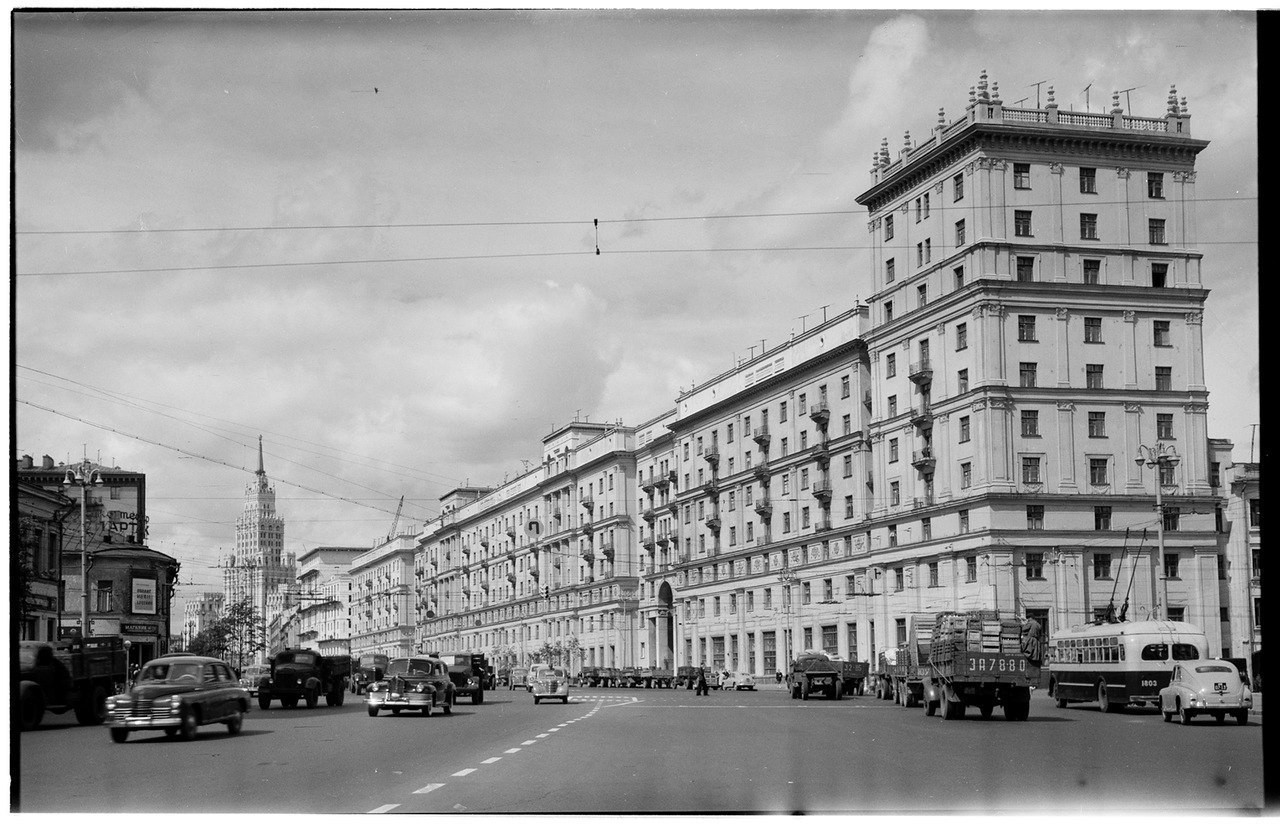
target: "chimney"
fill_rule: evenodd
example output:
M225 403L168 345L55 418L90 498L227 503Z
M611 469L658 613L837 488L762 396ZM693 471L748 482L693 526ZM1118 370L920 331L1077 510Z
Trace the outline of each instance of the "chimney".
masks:
M54 469L54 461L52 457L46 454L42 458L42 469L49 470Z

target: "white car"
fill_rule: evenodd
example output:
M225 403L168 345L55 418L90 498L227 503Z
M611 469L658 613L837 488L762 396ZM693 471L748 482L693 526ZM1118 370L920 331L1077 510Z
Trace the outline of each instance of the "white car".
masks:
M744 672L738 672L733 674L729 683L734 690L756 690L756 686L754 678L751 674Z
M1242 725L1247 723L1249 710L1253 707L1252 692L1241 679L1239 671L1235 665L1219 659L1181 661L1175 664L1169 684L1159 691L1160 707L1164 720L1169 723L1176 714L1182 724L1189 724L1193 717L1200 714L1210 714L1221 724L1229 713Z
M531 672L532 682L532 691L534 703L538 704L544 699L558 699L567 704L569 697L569 689L570 685L567 673L564 669L544 667Z

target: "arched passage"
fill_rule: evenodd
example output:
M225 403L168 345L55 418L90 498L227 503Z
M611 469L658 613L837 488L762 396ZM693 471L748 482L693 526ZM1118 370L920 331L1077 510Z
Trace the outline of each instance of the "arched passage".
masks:
M658 590L659 614L657 622L657 647L658 667L674 670L675 631L674 626L674 606L673 592L669 583L664 581Z

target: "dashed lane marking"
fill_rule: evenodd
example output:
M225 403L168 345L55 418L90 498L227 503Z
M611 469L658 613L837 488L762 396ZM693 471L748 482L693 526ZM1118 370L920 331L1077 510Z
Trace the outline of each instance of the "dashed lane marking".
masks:
M529 740L522 742L521 746L527 746L536 744L536 740Z
M437 789L441 788L446 784L440 783L432 783L414 791L413 794L424 794L429 793Z
M482 761L482 764L491 764L497 762L503 758L500 757L491 757Z
M536 735L537 740L538 739L545 738L549 737L549 733L543 733Z
M459 777L463 777L468 775L478 770L474 768L467 768L454 773L452 776Z
M380 814L388 812L397 807L401 804L386 804L370 811L369 814Z
M503 753L507 754L513 754L518 752L523 749L517 747L508 749Z

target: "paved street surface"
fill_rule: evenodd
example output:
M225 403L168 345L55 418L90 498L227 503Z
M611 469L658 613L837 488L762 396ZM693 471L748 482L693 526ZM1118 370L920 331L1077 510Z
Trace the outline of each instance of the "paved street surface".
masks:
M250 710L241 734L231 738L223 727L206 726L192 743L170 740L156 732L134 733L124 745L111 744L106 728L76 726L72 715L47 717L40 730L19 737L21 811L94 812L411 813L418 812L628 813L941 811L978 812L1088 810L1256 810L1263 803L1261 715L1244 727L1207 718L1182 727L1145 708L1108 716L1084 704L1057 710L1042 689L1034 695L1028 722L1006 722L998 711L992 719L949 722L867 696L834 701L797 701L771 686L756 692L714 691L705 698L684 690L576 689L569 704L534 702L525 691L492 691L481 706L460 703L451 714L368 717L361 698L339 708Z

